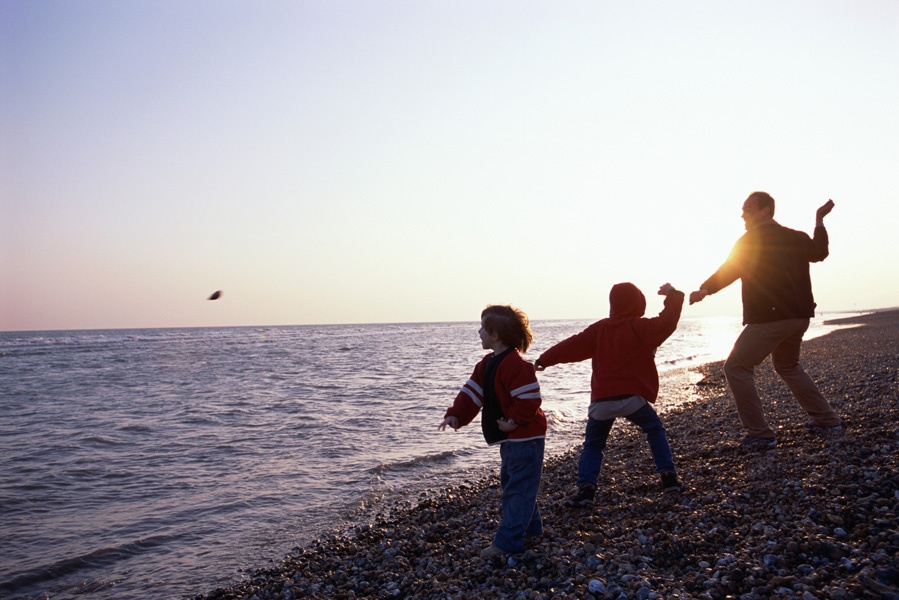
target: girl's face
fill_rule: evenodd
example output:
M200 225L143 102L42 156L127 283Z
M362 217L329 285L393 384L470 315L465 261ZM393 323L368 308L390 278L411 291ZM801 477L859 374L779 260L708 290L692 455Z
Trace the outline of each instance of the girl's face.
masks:
M482 320L482 323L478 333L482 342L483 349L489 350L493 348L497 340L497 338L494 334L490 334L486 329Z

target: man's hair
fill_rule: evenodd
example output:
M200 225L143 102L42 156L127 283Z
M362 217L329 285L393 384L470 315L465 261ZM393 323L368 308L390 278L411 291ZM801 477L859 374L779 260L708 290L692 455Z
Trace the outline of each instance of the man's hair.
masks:
M758 210L770 208L773 216L775 208L775 201L771 195L765 192L758 191L751 193L747 200L753 200L755 206Z
M505 305L489 305L481 313L482 324L488 333L497 335L505 346L518 349L521 353L525 353L533 340L533 334L529 326L529 321L527 315L519 309Z

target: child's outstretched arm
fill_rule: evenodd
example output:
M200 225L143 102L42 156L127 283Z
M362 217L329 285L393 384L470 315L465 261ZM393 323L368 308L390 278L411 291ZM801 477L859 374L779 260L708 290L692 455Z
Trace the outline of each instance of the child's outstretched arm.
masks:
M437 428L443 432L448 426L455 430L470 423L479 412L483 404L483 395L482 384L485 365L489 356L489 354L477 364L471 376L462 387L454 400L453 405L448 408L444 415L444 420Z
M594 324L582 331L556 344L541 354L534 363L535 371L542 371L551 366L562 363L579 362L593 357L595 346Z
M640 319L641 338L654 347L661 345L676 329L680 318L685 295L668 282L660 286L658 294L665 296L664 307L658 316L647 319Z

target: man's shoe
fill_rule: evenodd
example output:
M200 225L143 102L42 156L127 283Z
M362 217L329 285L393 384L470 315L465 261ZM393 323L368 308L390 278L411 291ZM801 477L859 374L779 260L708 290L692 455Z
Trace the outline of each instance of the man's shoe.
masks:
M743 448L755 450L767 450L776 448L777 443L776 439L772 437L760 437L746 436L741 441L741 445Z
M569 506L575 506L584 507L593 505L596 490L596 486L590 485L581 485L575 494L565 500L565 504Z
M492 544L480 552L480 557L486 559L499 557L500 558L504 557L508 554L506 552Z
M660 474L661 481L664 492L669 493L675 493L683 491L683 485L678 479L676 472L664 472Z
M844 431L842 425L823 426L813 422L808 424L807 423L807 428L810 432L818 434L828 439L833 439L841 437Z

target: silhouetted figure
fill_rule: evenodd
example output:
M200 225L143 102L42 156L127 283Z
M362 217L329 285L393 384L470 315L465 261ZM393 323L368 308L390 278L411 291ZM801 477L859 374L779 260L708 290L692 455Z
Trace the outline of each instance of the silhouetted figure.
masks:
M663 311L654 318L645 318L646 298L633 283L619 283L612 287L609 295L611 316L594 323L579 333L556 344L544 352L534 363L538 371L558 364L579 362L590 359L592 363L591 392L584 442L578 464L577 491L565 501L570 505L587 507L593 504L608 437L616 419L623 417L641 428L645 433L664 491L679 492L683 487L678 479L671 450L663 424L652 406L656 401L659 390L659 379L655 359L656 349L677 330L685 295L666 282L657 292L665 297Z
M480 361L446 412L439 431L449 427L455 430L470 423L480 411L484 440L490 445L500 445L500 473L502 518L491 545L480 552L481 558L492 558L525 551L524 539L544 533L537 498L542 472L547 421L541 408L542 398L534 367L520 355L529 348L533 338L526 313L510 306L490 305L482 311L479 334L483 349L492 351Z
M726 287L738 279L742 281L743 329L723 367L741 422L748 435L741 441L744 447L766 449L776 447L775 433L766 422L754 380L754 369L770 354L775 371L786 382L797 401L813 421L812 428L831 435L842 433L841 421L799 362L801 341L816 307L812 294L809 263L823 261L829 255L829 237L822 221L835 205L831 199L817 210L814 237L782 226L773 220L775 200L766 192L754 192L744 201L742 216L747 231L735 244L725 263L690 296L690 305Z

